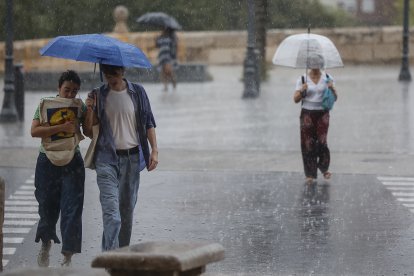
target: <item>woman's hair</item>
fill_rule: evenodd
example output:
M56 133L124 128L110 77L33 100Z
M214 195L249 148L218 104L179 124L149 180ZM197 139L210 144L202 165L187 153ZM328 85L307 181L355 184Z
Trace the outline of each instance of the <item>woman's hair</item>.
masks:
M122 74L125 70L125 67L121 66L111 65L105 64L101 64L101 70L104 74L111 75L117 75L118 71L121 70Z
M307 67L311 69L322 69L325 67L325 63L324 58L321 54L317 54L313 53L311 55L310 53L307 59Z
M79 85L80 87L81 83L81 80L78 74L73 70L68 70L64 72L63 72L60 77L58 81L58 87L60 88L65 81L68 81L73 82Z

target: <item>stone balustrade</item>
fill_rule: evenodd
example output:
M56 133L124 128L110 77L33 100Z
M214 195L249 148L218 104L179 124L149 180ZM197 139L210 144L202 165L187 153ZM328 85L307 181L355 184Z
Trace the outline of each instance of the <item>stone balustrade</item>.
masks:
M402 27L396 26L380 27L339 28L325 29L313 29L312 33L324 35L330 38L336 45L345 63L358 64L374 64L394 62L400 61L402 56ZM209 65L241 65L245 57L247 35L246 31L205 31L201 32L177 32L179 42L178 51L178 58L180 63L201 63ZM59 71L69 68L81 71L93 71L93 64L49 57L41 57L39 51L51 38L20 41L14 41L14 62L23 64L25 71ZM155 40L160 32L141 32L137 33L109 33L108 35L138 46L144 51L153 64L157 63L156 59L158 50L155 46ZM306 32L306 29L270 29L267 33L266 61L270 62L277 47L283 39L289 35ZM4 62L5 46L3 41L0 45L0 72L4 71ZM411 37L410 48L413 49L414 39ZM410 59L414 59L414 51L410 51Z

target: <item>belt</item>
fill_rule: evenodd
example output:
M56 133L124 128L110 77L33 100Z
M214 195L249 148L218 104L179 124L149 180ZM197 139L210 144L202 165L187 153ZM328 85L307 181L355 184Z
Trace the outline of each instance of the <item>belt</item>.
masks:
M139 148L137 145L136 147L128 149L120 149L116 150L116 154L119 156L124 155L129 155L139 153Z

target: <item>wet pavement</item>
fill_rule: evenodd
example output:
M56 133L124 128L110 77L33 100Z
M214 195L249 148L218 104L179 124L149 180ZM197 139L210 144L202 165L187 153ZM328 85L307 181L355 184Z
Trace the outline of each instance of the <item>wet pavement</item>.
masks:
M397 81L400 66L350 66L330 71L336 80L340 98L332 111L328 141L331 149L333 179L329 182L319 180L317 185L308 189L304 186L299 141L299 105L294 104L292 98L295 80L303 71L275 68L269 72L269 80L262 84L261 96L254 100L242 100L241 67L209 67L214 80L206 83L180 83L176 92L162 93L160 84L145 84L158 124L157 133L160 152L160 165L156 173L143 172L132 243L151 240L197 240L219 242L226 248L226 260L207 267L208 271L225 275L390 275L413 274L414 238L414 207L402 204L381 179L381 175L403 177L404 183L411 183L414 147L413 85L405 85ZM23 183L32 177L39 140L31 138L29 134L31 117L40 97L54 93L27 92L26 97L26 121L21 124L0 124L0 173L8 182L7 196L13 195ZM87 170L87 189L85 197L83 254L74 257L74 266L89 266L91 259L99 252L101 224L100 211L94 171ZM34 226L9 259L6 269L35 265L37 249L33 248ZM56 245L52 262L57 266L59 251ZM83 140L81 147L84 152L89 142Z
M413 272L412 257L414 247L413 230L413 216L408 209L397 203L395 199L376 178L370 175L340 174L330 184L322 181L309 189L305 189L301 173L258 172L185 171L187 172L161 171L154 175L144 174L135 216L136 221L132 243L153 240L182 241L187 240L220 242L226 249L226 260L208 266L208 271L228 275L400 275ZM92 174L88 174L87 194L85 204L83 253L73 257L73 266L88 267L94 256L99 253L101 222L97 191ZM37 248L33 248L34 230L32 230L18 249L6 268L35 266ZM51 264L58 266L60 259L59 246L53 246Z
M150 98L158 125L157 131L159 146L162 150L160 169L173 169L188 166L194 166L198 169L208 168L269 170L274 171L302 171L302 164L298 157L299 145L299 120L300 104L293 104L292 95L296 79L303 71L277 67L269 71L269 80L262 84L261 96L254 100L241 100L243 84L240 80L242 73L242 67L212 67L208 69L215 80L211 82L199 83L180 83L176 92L163 93L160 84L144 84ZM414 105L414 86L398 82L399 66L368 67L358 66L350 66L345 68L328 71L334 76L339 93L339 99L332 112L328 139L333 159L331 167L334 172L353 173L380 173L394 175L411 175L411 162L414 152L414 111L410 107ZM54 95L56 92L34 93L26 92L25 115L27 119L21 124L0 124L0 143L7 154L11 147L16 156L16 148L35 149L40 141L30 137L29 132L32 116L40 98L49 95ZM0 159L0 166L14 165L18 166L33 165L32 158L15 157L6 154L12 160ZM82 87L81 97L85 99L88 87ZM88 140L81 142L83 150L88 146ZM177 162L175 158L177 154L184 157ZM0 101L3 95L0 82Z

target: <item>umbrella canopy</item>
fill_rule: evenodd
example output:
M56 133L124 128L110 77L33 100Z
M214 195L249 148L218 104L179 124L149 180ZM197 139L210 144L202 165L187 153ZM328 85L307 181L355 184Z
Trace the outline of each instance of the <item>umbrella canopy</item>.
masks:
M169 15L162 12L149 12L151 13L146 13L138 18L136 21L137 22L141 24L154 26L173 29L178 30L182 29L181 25L177 22L175 18Z
M152 65L142 51L134 45L122 42L114 38L99 34L86 34L82 35L59 36L55 38L40 50L41 55L87 62L128 67L133 67L150 68Z
M306 33L302 34L292 35L283 40L277 49L272 60L275 65L297 68L309 68L309 56L323 56L324 68L328 68L343 67L343 63L340 55L337 49L331 40L324 36L315 34Z

